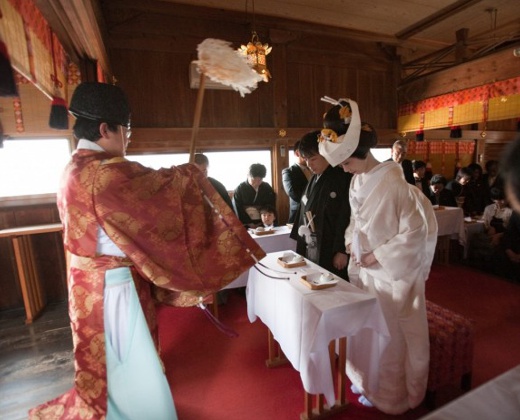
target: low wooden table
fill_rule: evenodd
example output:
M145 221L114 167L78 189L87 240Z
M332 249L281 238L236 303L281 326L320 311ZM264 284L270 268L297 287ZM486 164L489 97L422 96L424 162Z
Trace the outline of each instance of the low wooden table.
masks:
M0 230L0 238L10 238L13 246L19 279L26 313L26 323L32 323L35 318L39 315L45 306L46 302L45 294L43 290L36 265L31 239L31 235L58 232L62 232L62 223L38 225L33 226L12 228L8 229Z

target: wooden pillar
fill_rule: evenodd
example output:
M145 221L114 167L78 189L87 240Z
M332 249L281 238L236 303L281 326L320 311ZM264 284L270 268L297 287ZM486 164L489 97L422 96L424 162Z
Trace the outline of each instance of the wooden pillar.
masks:
M469 28L462 28L456 31L455 57L455 63L458 64L462 63L466 61L468 57L467 41L469 33Z

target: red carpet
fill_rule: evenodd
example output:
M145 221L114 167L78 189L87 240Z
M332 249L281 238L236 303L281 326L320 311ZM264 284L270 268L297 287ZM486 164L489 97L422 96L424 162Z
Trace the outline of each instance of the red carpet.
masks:
M288 365L268 369L264 363L268 356L267 341L267 330L260 320L252 324L247 319L245 298L232 291L226 304L219 307L220 319L239 333L239 338L229 338L216 329L198 308L159 308L158 315L163 356L178 414L181 420L230 420L297 419L303 410L303 391L298 372ZM427 298L477 321L476 343L473 386L478 385L520 363L520 286L461 266L434 266L427 287ZM414 420L429 412L423 405L401 416L387 416L376 410L361 406L349 392L349 400L353 401L346 411L330 418L367 420L380 419ZM439 395L439 402L444 403L461 393L455 388Z

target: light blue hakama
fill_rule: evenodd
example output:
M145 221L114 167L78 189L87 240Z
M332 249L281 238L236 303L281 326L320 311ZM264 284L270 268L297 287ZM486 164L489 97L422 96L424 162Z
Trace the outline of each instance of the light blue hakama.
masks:
M107 420L140 420L144 419L165 420L176 420L177 417L170 389L140 304L130 270L127 266L105 271L105 331L107 374L108 400Z

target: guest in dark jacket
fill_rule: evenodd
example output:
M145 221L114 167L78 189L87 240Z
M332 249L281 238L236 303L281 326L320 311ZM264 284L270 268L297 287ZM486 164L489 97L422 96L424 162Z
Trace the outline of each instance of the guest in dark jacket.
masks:
M482 182L485 188L486 194L486 201L487 205L494 203L490 196L490 192L492 188L498 188L502 190L504 189L504 185L503 180L499 172L499 164L497 160L488 160L485 165L485 172L482 176Z
M446 184L446 189L451 190L455 198L458 206L462 208L465 216L473 216L478 214L478 205L476 196L470 184L472 173L468 167L464 167L459 169L455 178Z
M419 160L412 161L413 174L415 182L416 187L420 189L426 196L429 196L429 186L430 184L425 176L426 170L426 162Z
M471 171L472 175L469 185L475 200L475 209L478 214L482 214L487 204L488 196L488 190L484 183L483 176L483 171L481 166L477 163L473 163L467 166L470 171Z
M266 167L258 162L250 166L246 180L238 185L234 192L233 199L233 205L236 213L241 222L247 227L251 228L255 228L263 225L261 220L260 209L265 206L269 205L276 209L276 196L271 186L262 180L266 177Z
M233 209L232 202L227 190L223 184L217 180L213 178L208 176L209 159L203 154L199 153L194 155L194 164L207 176L208 180L223 199L230 208Z
M305 159L300 155L299 148L300 141L296 141L293 151L297 159L297 162L289 167L282 170L282 178L284 190L289 197L290 203L290 208L288 222L293 223L294 222L300 201L308 181L312 175L311 171L307 166Z
M455 197L451 191L445 188L447 183L447 181L445 177L439 174L434 174L430 181L429 198L433 205L436 205L450 207L457 207Z

